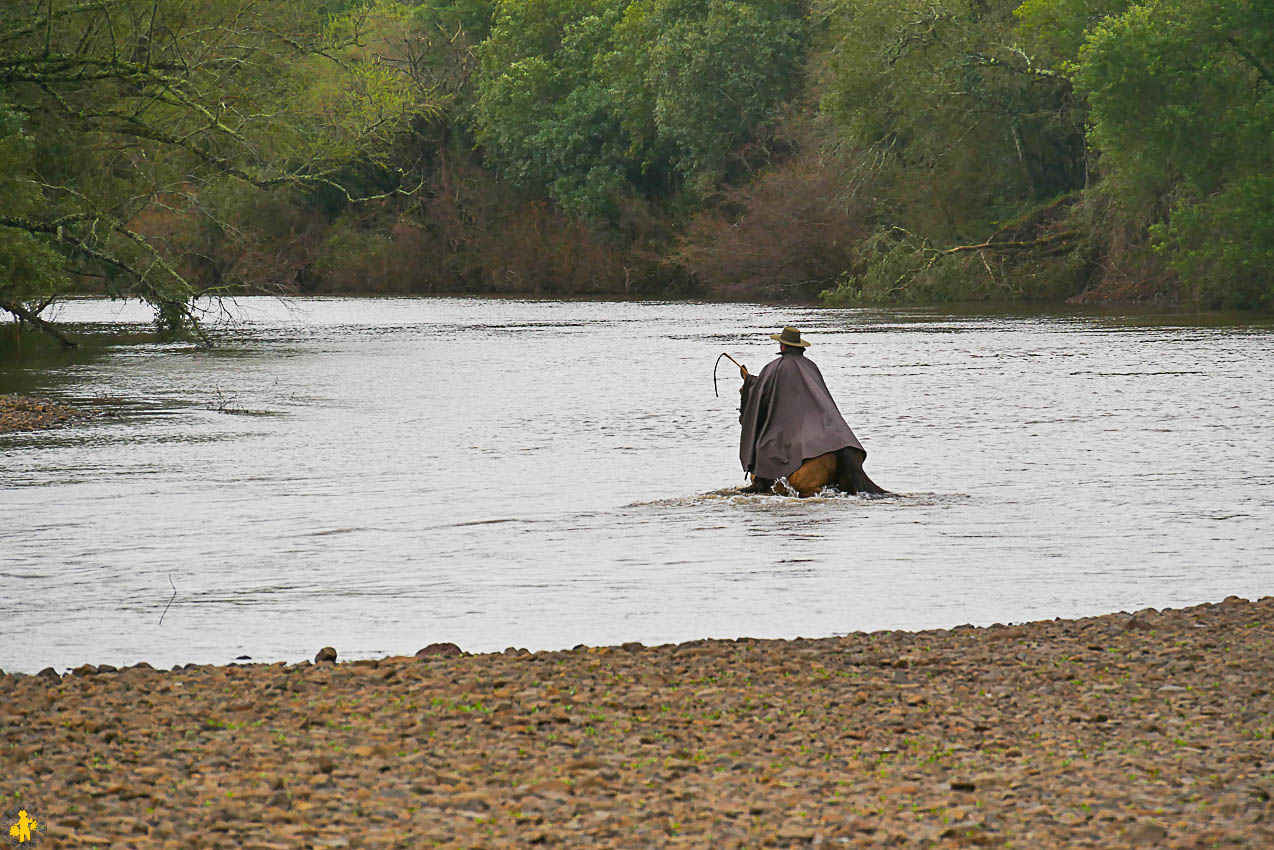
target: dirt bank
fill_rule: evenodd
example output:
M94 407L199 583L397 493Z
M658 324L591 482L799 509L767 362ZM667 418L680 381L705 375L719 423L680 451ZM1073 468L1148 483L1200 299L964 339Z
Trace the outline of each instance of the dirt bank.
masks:
M40 811L53 847L524 847L984 846L1025 848L1274 846L1274 597L1254 603L1233 599L1190 609L981 629L863 634L822 640L698 642L649 648L633 645L549 653L388 659L319 665L196 667L169 673L145 669L0 677L0 790Z
M0 434L19 431L27 431L50 427L83 417L81 412L69 407L45 400L15 395L0 395Z

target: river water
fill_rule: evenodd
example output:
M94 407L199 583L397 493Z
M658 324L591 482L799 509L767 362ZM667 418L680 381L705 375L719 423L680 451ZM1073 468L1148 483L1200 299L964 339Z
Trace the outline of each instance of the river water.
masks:
M732 637L826 636L850 631L991 624L1274 594L1274 324L1202 325L1185 320L1053 315L989 316L683 303L542 302L466 299L243 299L208 318L215 349L140 339L150 315L141 306L82 300L63 306L60 319L99 348L61 361L8 356L0 366L0 391L34 392L111 413L82 426L0 438L0 669L28 671L82 663L296 661L332 644L343 658L406 653L441 640L475 651ZM713 395L712 362L725 350L758 371L775 353L767 333L798 323L841 409L868 451L867 472L896 496L800 500L738 495L737 371L722 361L720 398Z

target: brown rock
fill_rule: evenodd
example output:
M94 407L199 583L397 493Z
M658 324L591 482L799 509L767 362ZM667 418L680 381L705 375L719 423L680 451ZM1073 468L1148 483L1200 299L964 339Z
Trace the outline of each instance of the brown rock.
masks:
M434 657L458 657L463 654L461 649L455 643L433 643L417 651L414 656L418 659L424 659Z
M443 801L452 808L464 811L486 811L492 807L488 795L483 792L474 791L451 795Z
M275 667L192 667L183 673L42 679L11 675L0 681L0 750L23 794L40 792L54 844L72 846L85 834L113 847L219 848L436 846L510 848L541 844L560 847L1018 846L1041 850L1083 847L1274 847L1274 809L1268 777L1274 672L1274 606L1232 603L1152 615L1155 630L1124 629L1129 614L974 630L853 634L826 640L734 640L590 652L548 652L525 658L457 653L434 665L401 660ZM1009 628L1022 630L1020 642L1002 639Z
M315 663L334 663L337 658L337 651L332 647L328 646L319 650L314 659Z
M1139 822L1129 829L1127 835L1129 842L1140 845L1159 845L1168 836L1168 830L1160 824L1152 822Z
M565 782L555 779L535 783L527 788L528 793L534 794L539 796L554 797L554 796L561 797L569 794L570 788Z

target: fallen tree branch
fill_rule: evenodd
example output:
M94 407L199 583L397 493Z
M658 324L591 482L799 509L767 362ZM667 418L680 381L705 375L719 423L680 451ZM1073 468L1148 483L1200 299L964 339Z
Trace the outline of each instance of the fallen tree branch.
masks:
M67 348L78 348L78 343L70 339L63 334L54 326L20 304L8 302L0 302L0 308L12 314L20 319L52 337Z
M992 239L982 243L967 245L962 245L938 251L938 256L944 256L973 251L982 251L986 250L1004 252L1009 252L1023 250L1032 250L1036 248L1060 242L1066 242L1079 236L1078 231L1068 230L1055 233L1032 240L996 242Z

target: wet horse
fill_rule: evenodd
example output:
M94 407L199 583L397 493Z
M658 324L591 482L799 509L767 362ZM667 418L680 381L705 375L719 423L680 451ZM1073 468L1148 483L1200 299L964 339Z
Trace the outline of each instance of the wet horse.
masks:
M844 448L806 459L798 469L784 479L774 480L754 477L750 486L744 489L748 492L772 492L780 495L807 498L830 486L849 494L865 493L870 494L883 494L887 492L870 479L863 469L864 451L851 447Z

